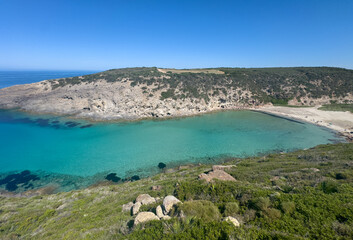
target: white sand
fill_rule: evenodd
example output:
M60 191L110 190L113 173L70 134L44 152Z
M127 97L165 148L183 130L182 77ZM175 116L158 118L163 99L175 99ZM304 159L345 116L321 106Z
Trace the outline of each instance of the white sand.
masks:
M312 123L332 129L339 132L348 138L348 139L353 140L353 114L347 111L346 112L336 111L329 111L317 110L321 106L311 107L300 107L296 108L292 107L267 106L266 106L257 109L255 110L277 115L296 119L306 121Z

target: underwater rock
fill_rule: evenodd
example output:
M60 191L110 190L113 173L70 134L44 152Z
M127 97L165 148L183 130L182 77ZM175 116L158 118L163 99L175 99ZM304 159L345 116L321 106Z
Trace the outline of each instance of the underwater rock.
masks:
M110 181L117 182L118 182L122 179L120 177L116 176L116 173L111 173L109 174L104 178Z
M41 179L36 175L30 174L30 170L26 170L16 174L11 174L6 177L5 178L0 180L0 185L4 185L5 183L5 189L9 191L15 191L18 187L19 184L22 184L24 188L28 189L29 188L33 187L33 185L31 185L30 181L35 181Z
M158 168L163 169L166 167L166 164L162 162L161 161L158 165Z
M140 180L140 177L137 175L135 175L131 177L131 180L134 181Z
M39 118L35 120L35 124L36 123L40 126L46 127L44 126L49 126L49 121L50 120L46 119Z
M85 125L80 127L81 129L88 128L94 125L90 124L87 124L89 125Z

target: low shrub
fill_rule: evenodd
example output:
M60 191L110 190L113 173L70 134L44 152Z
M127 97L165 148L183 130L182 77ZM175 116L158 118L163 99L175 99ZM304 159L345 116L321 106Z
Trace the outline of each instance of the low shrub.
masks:
M338 185L335 181L331 180L326 180L321 183L321 188L323 192L329 194L334 193L338 191Z
M197 200L193 201L189 201L185 202L177 207L176 213L180 213L182 211L185 215L187 217L193 217L201 219L206 222L217 221L221 219L221 215L218 209L212 202L203 200Z
M224 216L235 216L239 211L239 204L236 202L228 202L230 203L226 203L224 209Z
M283 202L281 203L281 207L282 211L286 214L290 214L294 212L295 210L295 203L293 202L287 201L289 202Z

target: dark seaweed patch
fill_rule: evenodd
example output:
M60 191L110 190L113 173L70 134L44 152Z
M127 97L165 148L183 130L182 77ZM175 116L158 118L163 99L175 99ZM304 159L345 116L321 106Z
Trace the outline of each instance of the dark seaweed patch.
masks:
M20 123L33 123L34 121L29 118L20 118L18 119L13 119L13 122Z
M31 174L29 170L26 170L16 174L11 174L6 177L5 178L0 180L0 185L5 185L6 190L11 191L15 191L18 187L19 184L23 185L25 189L30 188L34 186L29 182L32 181L40 180L40 179L37 175Z
M116 173L111 173L109 174L104 178L110 181L117 182L118 182L122 179L120 177L116 176Z
M51 124L58 124L60 122L56 120L51 122L53 123Z
M79 123L70 123L72 124L67 124L66 123L67 127L72 128L77 126L81 124Z
M92 124L87 124L89 125L85 125L80 127L81 129L88 128L92 126Z
M162 162L161 161L158 165L159 170L160 169L164 169L166 166L166 164Z
M40 126L49 126L49 120L47 119L37 118L39 119L35 119L35 123L36 123Z

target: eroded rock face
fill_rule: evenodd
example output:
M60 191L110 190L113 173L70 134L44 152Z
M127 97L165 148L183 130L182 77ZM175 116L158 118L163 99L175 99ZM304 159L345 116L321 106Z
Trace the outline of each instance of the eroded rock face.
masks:
M0 89L0 108L19 108L23 110L38 113L47 113L63 115L69 114L75 117L97 120L134 120L146 118L161 118L193 115L226 108L233 109L243 108L249 105L232 98L225 103L219 103L219 97L226 98L221 91L220 96L214 96L210 95L210 99L208 103L201 99L195 102L193 98L177 99L168 98L161 100L161 93L170 89L166 86L156 91L156 87L159 87L158 83L150 85L142 84L138 86L131 86L132 79L120 79L114 82L109 82L103 79L98 79L93 82L84 82L77 84L68 84L63 86L53 87L59 80L45 81L37 83L15 86L3 89ZM239 89L228 89L229 96L238 95ZM245 98L247 93L250 97L251 93L247 91L242 91L241 96Z
M199 175L199 179L203 179L207 181L207 182L211 182L214 179L216 179L224 181L236 181L236 179L229 174L222 170L213 170L215 171L211 171L208 173L203 173Z
M122 209L123 212L130 212L132 207L133 207L134 204L131 202L130 202L126 204L123 204Z
M138 213L141 206L142 205L141 202L136 202L132 207L132 214L135 215Z
M226 221L227 221L232 223L235 227L239 227L240 225L239 221L235 218L230 216L227 217L223 220Z
M148 194L141 194L136 198L136 202L141 202L142 206L143 205L151 204L156 202L155 198L152 197Z
M159 217L153 213L151 212L140 212L136 217L134 221L134 225L135 225L146 222L154 220L159 220Z
M167 214L169 213L173 206L182 201L180 201L180 200L175 197L171 195L164 197L163 203L164 213Z

